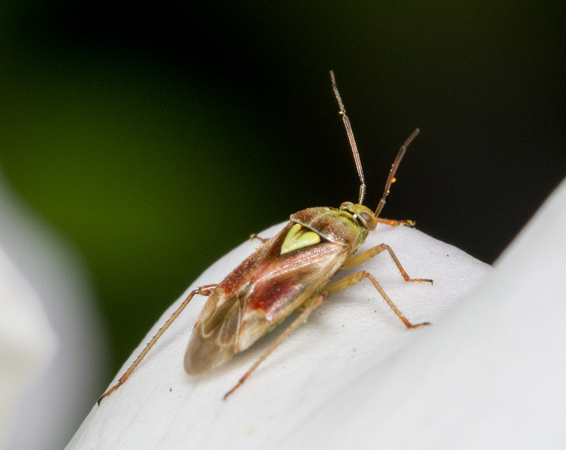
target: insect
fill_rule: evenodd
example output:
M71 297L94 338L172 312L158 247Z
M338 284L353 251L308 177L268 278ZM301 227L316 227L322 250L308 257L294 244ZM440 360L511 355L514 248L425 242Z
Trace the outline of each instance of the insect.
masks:
M241 386L263 361L317 308L323 304L331 294L346 289L368 278L392 310L408 329L420 327L429 323L412 324L401 312L387 295L374 276L364 271L358 271L336 282L329 283L338 272L359 266L384 251L388 252L406 282L424 282L432 284L432 280L409 277L391 248L385 244L380 244L355 256L357 250L379 223L391 225L412 225L412 222L396 221L378 218L382 209L400 163L409 145L420 131L415 130L401 147L391 168L382 197L375 211L363 205L366 186L359 155L350 123L337 87L334 74L331 70L331 82L350 144L360 181L358 204L345 202L339 208L323 207L308 208L291 215L289 223L276 235L268 240L252 235L263 244L219 283L202 286L192 291L151 340L118 382L98 399L98 403L124 384L155 343L182 312L195 295L208 296L207 300L194 326L184 359L185 371L191 375L200 375L209 373L238 353L244 351L260 338L278 325L294 311L299 311L298 315L224 397L225 399Z

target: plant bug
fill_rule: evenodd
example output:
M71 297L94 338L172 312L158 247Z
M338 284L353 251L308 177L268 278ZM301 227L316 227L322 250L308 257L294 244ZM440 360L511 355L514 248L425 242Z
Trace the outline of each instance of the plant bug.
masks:
M375 211L363 205L366 188L361 162L350 123L337 87L333 71L330 71L332 86L347 134L360 181L358 204L345 202L339 208L325 207L308 208L291 215L289 223L274 237L266 239L251 235L263 244L219 283L202 286L192 291L151 340L133 363L117 382L98 399L98 404L123 384L166 330L178 317L195 295L208 296L207 300L196 321L185 353L184 364L186 372L191 375L207 374L251 345L278 325L294 311L300 311L298 315L224 397L231 395L255 370L313 311L324 303L331 294L346 289L368 278L392 310L408 329L420 327L429 323L412 324L401 312L387 295L374 276L364 271L358 271L334 283L328 284L338 272L359 266L383 251L387 251L406 282L426 282L432 284L432 280L409 277L391 248L385 244L380 244L355 256L357 250L380 222L390 225L414 225L409 221L396 221L379 218L397 170L408 146L420 131L415 130L400 148L389 174L383 195Z

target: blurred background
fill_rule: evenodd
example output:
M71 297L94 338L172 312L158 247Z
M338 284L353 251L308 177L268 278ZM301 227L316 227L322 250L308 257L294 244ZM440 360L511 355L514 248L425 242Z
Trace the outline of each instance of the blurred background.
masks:
M89 268L111 350L110 366L99 373L101 390L160 315L207 266L255 232L287 219L292 212L311 206L337 206L344 201L356 201L359 182L331 86L328 71L333 68L354 129L368 183L367 205L376 206L396 150L416 126L422 130L403 162L383 217L416 220L418 229L458 247L484 262L492 263L566 174L566 64L566 8L561 1L517 2L407 2L281 1L200 2L48 1L13 0L0 6L0 167L8 183L32 210L73 244Z

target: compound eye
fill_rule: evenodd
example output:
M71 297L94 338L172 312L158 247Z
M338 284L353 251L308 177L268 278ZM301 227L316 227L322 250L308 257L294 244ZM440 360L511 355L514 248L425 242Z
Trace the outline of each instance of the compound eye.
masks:
M354 204L351 202L343 202L340 206L340 210L346 210L351 206Z
M370 230L374 230L375 229L377 225L377 221L376 217L372 214L366 211L361 211L358 213L358 217L366 228Z

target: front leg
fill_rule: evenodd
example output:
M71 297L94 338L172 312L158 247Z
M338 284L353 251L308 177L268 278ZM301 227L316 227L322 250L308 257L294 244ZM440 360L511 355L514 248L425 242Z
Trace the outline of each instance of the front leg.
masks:
M416 224L415 221L411 220L394 220L382 218L377 218L377 222L383 224L391 226L408 226L406 227L414 228Z
M250 241L252 241L255 239L256 239L262 242L262 244L264 244L271 238L263 238L254 233L253 232L250 236Z

